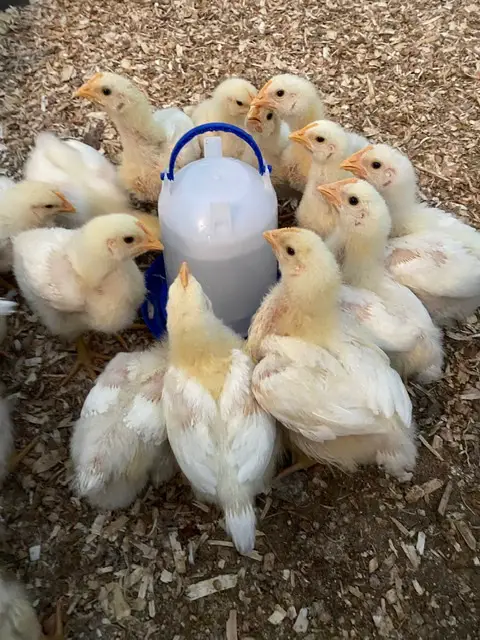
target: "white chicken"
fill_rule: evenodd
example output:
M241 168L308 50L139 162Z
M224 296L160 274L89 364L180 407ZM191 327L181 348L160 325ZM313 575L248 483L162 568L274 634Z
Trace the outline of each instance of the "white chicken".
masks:
M265 482L273 469L276 441L276 428L274 419L259 407L252 394L251 385L253 362L243 351L243 340L214 316L210 303L197 280L192 276L184 262L176 279L170 288L167 309L167 327L169 338L169 364L164 383L164 406L169 440L179 466L200 498L220 505L225 514L226 528L238 550L242 553L252 552L255 544L255 525L254 496L264 489Z
M37 136L35 146L31 152L24 169L24 175L27 180L34 180L48 183L61 191L75 207L76 211L74 215L56 217L57 224L70 228L81 226L94 216L128 211L130 205L129 198L119 181L116 169L99 151L77 140L61 140L51 133L43 132Z
M433 323L426 309L417 297L407 288L395 282L385 268L384 254L391 223L387 205L379 193L369 183L355 179L348 179L333 184L320 186L319 190L337 211L340 225L345 239L342 252L342 269L343 279L346 284L341 290L342 309L353 316L369 333L375 343L387 353L395 369L405 377L416 376L424 383L439 379L442 373L443 355L441 332Z
M3 640L42 640L43 636L40 624L33 608L28 599L23 587L18 582L11 580L0 574L0 638Z
M85 98L102 107L112 120L120 136L123 149L119 174L123 184L141 200L156 202L161 189L160 173L167 168L170 155L175 144L182 135L192 128L193 122L183 111L177 108L162 109L154 113L151 105L146 96L129 80L117 74L109 73L97 73L73 95ZM182 149L177 161L178 169L201 156L198 141L195 139Z
M264 107L258 102L249 109L245 123L245 128L253 137L259 146L266 164L271 165L272 169L271 177L272 183L276 186L285 183L285 175L284 168L282 164L282 154L286 147L290 144L288 137L290 131L287 124L280 120L276 112L266 107ZM257 167L257 160L251 148L247 148L242 160Z
M106 510L126 507L132 502L145 485L150 474L156 485L169 480L176 473L176 464L167 439L166 425L162 405L163 382L167 364L167 347L161 343L146 351L117 354L107 366L86 398L81 414L75 425L71 445L71 453L74 465L74 489L79 496L87 498L91 504Z
M12 239L21 232L47 225L54 224L54 217L61 213L74 213L76 208L69 202L61 192L55 190L53 186L41 182L23 181L18 183L5 184L6 188L0 192L0 272L4 273L10 271L13 259L12 248Z
M341 280L336 261L321 239L311 231L295 228L264 232L279 261L282 279L268 295L254 318L249 336L249 349L259 361L252 377L252 389L259 404L285 426L294 447L313 460L331 463L352 471L360 464L375 463L403 482L410 479L416 456L415 433L412 423L411 402L399 376L390 366L387 356L363 336L340 312L339 299Z
M251 104L257 92L256 88L247 80L240 78L228 78L217 86L213 93L211 98L206 99L194 108L191 117L195 126L212 122L225 122L241 128L245 127L245 119ZM212 135L220 136L222 140L222 155L241 159L247 150L247 145L235 135L224 132L219 133L205 134L200 137L202 144L205 136Z
M95 376L90 354L80 335L89 329L106 333L115 333L129 326L133 320L146 292L142 274L133 259L147 251L162 250L162 244L138 219L126 214L110 214L93 218L81 229L70 230L57 228L34 230L22 233L14 239L14 272L23 295L29 304L52 333L71 340L77 338L78 360L68 379L82 366Z
M386 145L369 146L346 159L342 164L343 168L368 181L379 190L389 206L392 219L394 237L387 246L387 264L391 273L397 281L411 289L422 301L437 322L446 323L454 319L465 319L480 306L480 233L449 214L419 202L416 197L416 179L413 166L406 156Z
M334 231L337 225L337 217L332 214L330 203L319 196L317 186L343 179L352 175L339 168L339 163L350 154L351 149L347 133L340 125L328 120L318 120L297 131L291 133L290 138L294 143L287 151L291 156L290 166L296 166L299 174L296 179L305 181L305 186L302 198L296 212L296 218L299 226L312 230L325 239ZM307 156L297 155L299 151ZM303 158L308 162L303 162Z

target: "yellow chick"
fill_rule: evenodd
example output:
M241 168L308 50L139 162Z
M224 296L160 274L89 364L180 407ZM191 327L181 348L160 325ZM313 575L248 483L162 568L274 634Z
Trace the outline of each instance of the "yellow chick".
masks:
M0 192L0 272L4 273L11 270L13 261L12 246L12 239L17 235L22 232L44 226L53 225L55 216L61 213L74 213L75 209L71 202L67 200L65 196L51 185L40 182L34 182L26 180L15 184Z
M146 96L129 80L117 74L109 73L97 73L73 95L86 98L104 109L112 120L120 136L123 149L119 174L123 184L141 200L153 202L157 201L161 188L160 174L167 168L171 152L177 140L193 126L191 119L182 111L176 108L163 109L154 113L151 105ZM200 153L197 140L192 140L179 154L177 165L178 169L199 157Z
M303 77L290 74L282 74L272 77L258 92L256 98L268 102L269 106L277 111L281 119L285 121L292 131L300 129L312 122L324 118L325 114L325 109L321 95L312 82Z
M176 279L170 288L167 309L167 327L169 338L169 366L165 377L163 399L169 440L179 466L192 485L195 492L201 499L220 505L225 514L226 529L240 553L250 553L255 544L255 523L254 496L263 490L266 478L272 470L276 439L275 420L256 403L251 390L252 360L243 351L243 340L219 320L213 313L210 302L184 262Z
M392 220L393 238L387 245L387 265L392 275L397 281L411 289L423 302L437 323L448 323L456 319L461 320L472 314L480 305L480 233L449 214L419 202L416 197L416 178L414 168L406 156L386 145L375 145L367 147L351 156L342 163L343 168L368 181L382 194L388 204Z
M35 146L31 152L24 169L25 179L45 182L53 185L68 197L75 207L76 214L56 218L56 223L69 228L81 226L94 216L127 211L130 207L130 202L127 194L119 182L116 168L97 150L77 140L61 140L51 133L43 132L37 136Z
M259 404L285 426L293 446L313 460L330 463L351 471L361 464L376 464L401 481L409 480L415 463L416 451L411 402L399 376L390 366L388 358L380 349L366 341L362 333L341 314L339 300L341 281L339 270L333 255L318 236L310 231L297 228L288 228L264 233L279 261L282 278L269 294L254 318L249 338L250 347L260 360L253 373L252 389Z
M319 185L328 183L343 179L352 175L339 168L339 164L350 154L351 150L347 132L338 124L328 120L319 120L309 124L301 129L290 134L290 140L294 143L284 152L284 163L291 168L290 183L304 186L303 195L296 213L297 222L300 226L314 231L325 240L335 228L335 216L331 215L329 203L319 197L317 189Z
M228 78L217 86L211 97L200 103L193 111L191 117L195 126L211 122L225 122L244 129L245 119L253 99L257 92L256 88L247 80L240 78ZM228 133L214 133L201 135L202 145L204 137L210 135L220 136L222 140L222 148L223 156L233 157L241 159L247 149L247 145L236 136Z
M168 442L164 413L162 406L163 381L167 365L167 346L161 343L146 351L117 354L107 366L86 398L81 414L75 425L71 445L71 454L74 465L74 488L78 496L85 497L93 505L106 510L127 507L144 487L150 474L156 486L170 479L178 469Z
M355 179L349 179L332 184L318 187L321 194L329 201L336 211L345 241L342 252L342 265L343 281L347 284L341 290L342 309L353 316L369 333L374 342L388 354L393 367L404 377L417 376L423 383L437 380L442 376L443 355L441 331L434 325L429 314L419 299L407 288L395 282L385 268L385 248L391 225L388 207L380 194L369 183Z
M253 137L261 149L263 157L266 163L272 166L272 170L271 177L272 183L276 186L285 182L284 171L282 163L282 153L289 144L288 136L289 132L288 125L281 120L276 112L267 107L263 107L260 101L257 101L255 105L250 107L245 122L245 128ZM251 148L247 148L242 160L257 167L257 160Z
M14 272L23 295L29 304L52 333L71 340L77 338L78 360L68 379L83 365L94 376L94 368L91 363L91 356L81 336L87 330L114 333L130 326L145 295L144 277L133 259L149 250L155 251L163 249L161 242L139 221L128 214L111 214L94 218L79 229L70 230L58 228L34 230L22 233L14 239Z

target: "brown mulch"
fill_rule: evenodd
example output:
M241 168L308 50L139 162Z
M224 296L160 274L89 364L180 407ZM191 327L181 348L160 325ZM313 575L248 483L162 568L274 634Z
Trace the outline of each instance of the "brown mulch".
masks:
M356 638L478 638L480 463L479 429L480 385L478 372L480 332L478 317L446 332L447 367L444 379L430 388L409 385L422 438L420 462L412 484L403 487L370 469L352 477L324 468L294 475L266 496L260 496L257 552L249 559L236 554L222 528L218 512L193 501L190 489L178 479L159 491L149 488L129 510L100 515L70 493L69 436L91 382L81 376L64 387L58 385L73 356L59 340L50 338L25 306L11 319L0 376L16 399L15 416L18 447L37 437L35 448L3 487L0 499L1 562L25 582L38 611L47 614L60 597L68 621L67 639L241 640ZM332 0L286 3L263 0L122 0L44 0L0 16L0 171L17 178L37 132L46 129L85 140L114 159L120 148L117 134L103 114L71 98L73 90L96 70L123 72L141 84L156 105L186 105L199 100L227 75L245 76L259 87L273 74L286 71L308 75L324 93L332 118L377 140L396 144L406 151L419 170L422 192L428 199L480 226L480 156L477 149L480 130L479 54L480 8L473 2ZM123 334L132 349L149 342L148 333L128 331ZM113 355L120 345L97 337L100 348ZM289 220L291 208L282 207L282 220Z

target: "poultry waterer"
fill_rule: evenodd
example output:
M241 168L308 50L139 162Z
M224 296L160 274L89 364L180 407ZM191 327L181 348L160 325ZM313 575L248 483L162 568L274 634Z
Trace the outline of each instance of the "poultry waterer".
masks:
M215 314L240 335L246 336L252 316L258 308L264 296L277 279L277 261L261 233L278 227L277 200L270 178L270 168L265 165L260 149L250 135L240 128L224 123L210 123L193 128L179 140L172 151L168 171L162 175L162 188L158 204L164 254L151 265L146 278L148 296L142 310L145 321L153 333L158 336L165 330L166 317L165 310L168 287L176 277L183 261L187 261L191 271L201 284L211 301ZM178 154L196 135L218 131L235 134L252 147L258 162L258 169L237 159L222 156L222 139L216 136L204 138L204 157L185 166L175 174L174 169Z

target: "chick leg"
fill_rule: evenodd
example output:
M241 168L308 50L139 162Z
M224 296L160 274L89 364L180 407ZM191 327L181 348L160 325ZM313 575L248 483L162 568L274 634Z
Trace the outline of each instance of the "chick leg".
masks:
M282 480L292 474L298 471L306 470L318 464L316 461L313 461L303 454L299 453L301 454L296 455L297 462L284 469L275 477L274 482Z
M43 628L44 632L42 635L42 640L64 640L64 631L62 615L61 604L60 599L57 603L55 613L43 622Z
M95 379L101 370L101 369L93 365L93 360L103 360L101 361L109 360L110 358L102 354L96 352L88 347L82 335L76 342L77 354L77 360L66 377L61 380L61 385L63 385L70 381L82 368L87 371L91 378Z
M129 347L127 343L123 337L119 334L114 334L114 336L116 339L120 344L124 350L128 352L129 351Z

